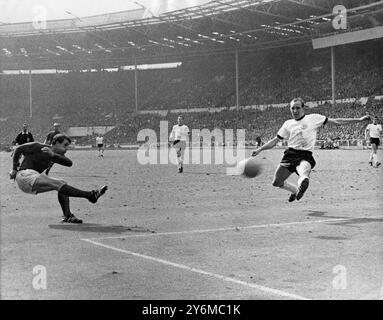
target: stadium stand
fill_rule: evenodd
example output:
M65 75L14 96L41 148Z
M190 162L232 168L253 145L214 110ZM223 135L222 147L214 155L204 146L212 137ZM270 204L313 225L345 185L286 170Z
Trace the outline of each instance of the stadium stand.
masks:
M99 72L85 72L73 71L65 73L33 75L33 117L29 119L29 90L28 75L1 75L1 86L0 93L2 97L0 115L2 129L1 146L8 146L22 123L28 122L37 140L42 140L54 121L59 121L64 128L80 126L118 126L105 137L112 143L136 143L138 131L143 128L158 130L160 119L175 123L175 115L170 114L164 118L158 115L135 115L134 71L107 72L99 70ZM292 97L301 96L307 101L321 101L331 99L331 84L328 52L303 51L298 47L253 53L245 53L240 56L240 102L241 106L277 103L287 103ZM235 68L232 55L184 58L181 66L173 69L141 70L138 74L138 101L140 110L162 110L204 108L227 108L235 106ZM338 56L342 57L337 66L337 91L339 99L369 97L383 94L383 60L378 53L382 46L380 42L371 42L368 46L357 45L338 49ZM269 108L265 111L249 110L190 113L184 117L190 128L218 128L247 129L247 139L252 141L259 135L265 140L271 137L282 123L290 116L287 109ZM325 115L344 117L360 115L367 110L355 103L333 106L325 105L311 110ZM319 139L351 139L362 138L363 128L357 126L338 129L325 129L320 132ZM366 108L373 108L372 113L382 115L381 104L370 99ZM93 137L79 139L79 143L90 141Z

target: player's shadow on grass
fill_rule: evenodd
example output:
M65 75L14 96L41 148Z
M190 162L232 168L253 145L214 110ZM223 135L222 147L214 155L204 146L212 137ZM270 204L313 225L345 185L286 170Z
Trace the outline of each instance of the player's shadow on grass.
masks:
M191 172L183 172L186 174L203 175L209 176L210 175L219 175L223 176L227 175L226 172L195 172L189 171Z
M383 222L383 218L367 218L369 217L363 218L355 218L343 216L334 216L326 215L327 211L306 210L305 209L305 213L308 213L308 216L319 217L334 219L348 219L344 221L334 222L329 222L333 225L346 226L351 226L355 224L361 224L370 223L377 222L375 223Z
M376 223L383 222L383 218L351 218L351 219L344 221L333 223L333 225L345 226L357 224L374 223Z
M87 223L79 224L74 224L60 223L62 224L49 225L49 228L60 230L69 231L75 231L101 233L106 233L119 234L131 232L132 233L153 233L153 231L142 227L134 226L135 227L116 225L104 225Z
M340 219L346 219L350 217L341 216L337 216L325 215L329 212L326 211L312 210L304 210L304 213L309 213L307 214L308 216L317 217L329 218Z
M319 236L315 237L315 238L323 240L330 240L339 241L344 240L348 240L351 238L336 236Z

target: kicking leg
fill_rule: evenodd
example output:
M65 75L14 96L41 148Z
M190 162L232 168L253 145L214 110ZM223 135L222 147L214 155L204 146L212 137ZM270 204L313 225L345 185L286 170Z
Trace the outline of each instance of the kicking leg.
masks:
M62 180L52 178L43 174L38 176L32 188L36 193L42 193L56 190L58 193L58 200L62 210L64 217L62 221L70 223L82 223L82 220L77 218L71 213L70 208L70 203L69 196L60 191L67 186L66 182Z
M65 181L49 177L43 174L41 174L36 180L33 186L33 191L36 191L38 193L43 193L55 190L60 192L64 195L72 197L79 197L89 199L91 195L91 192L85 191L80 190L75 188L68 185Z
M59 191L66 183L65 181L57 179L55 179L43 174L40 174L36 179L33 185L32 190L36 192L37 193L43 193L56 190L57 191Z
M57 179L52 178L45 175L41 174L36 180L33 186L33 191L36 191L36 193L42 193L51 191L55 190L58 191L64 195L70 197L76 197L88 199L91 203L96 203L99 198L106 192L108 186L104 186L97 190L88 191L84 191L73 187L67 184L65 181Z
M71 197L75 197L89 199L91 196L92 192L88 191L84 191L73 187L67 184L64 184L60 189L60 193L61 193L64 195Z
M67 185L63 185L59 191L63 194L70 197L76 197L88 199L91 203L96 203L101 196L106 192L108 186L104 186L97 190L87 191L85 191L78 189L66 184Z

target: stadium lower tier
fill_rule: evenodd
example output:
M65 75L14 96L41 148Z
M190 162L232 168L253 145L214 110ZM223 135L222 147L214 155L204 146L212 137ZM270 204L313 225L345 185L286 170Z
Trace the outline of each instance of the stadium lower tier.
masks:
M253 109L225 110L218 112L196 112L182 113L185 122L191 131L206 129L210 131L218 129L225 133L225 130L233 130L235 139L236 130L244 129L246 142L255 142L260 141L265 142L275 136L284 121L292 117L287 106L280 108L270 107L262 111ZM169 134L173 125L177 123L177 118L179 114L171 112L164 116L157 114L138 114L132 113L120 122L109 121L105 122L101 119L88 123L83 123L71 117L54 120L60 122L65 133L70 127L89 127L111 125L115 128L106 133L104 137L108 144L137 144L143 142L138 140L138 134L144 130L153 130L159 138L162 133ZM43 141L53 125L52 114L45 117L19 118L15 117L7 119L2 119L1 124L2 131L1 138L1 148L9 148L21 128L23 123L27 122L36 141ZM351 118L360 117L368 113L383 119L383 103L370 99L364 107L358 103L347 103L334 106L324 105L309 109L307 113L319 113L332 118ZM364 131L367 123L359 123L354 125L337 126L326 125L318 131L318 140L343 140L364 139ZM76 144L95 144L95 134L82 137L76 137Z

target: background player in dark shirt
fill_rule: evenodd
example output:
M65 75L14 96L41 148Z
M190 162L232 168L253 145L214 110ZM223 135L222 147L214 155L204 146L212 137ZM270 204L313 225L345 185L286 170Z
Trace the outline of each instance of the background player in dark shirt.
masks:
M13 143L15 145L22 145L26 143L32 142L34 141L33 136L28 130L28 127L26 123L25 124L24 122L22 131L18 134Z
M52 142L55 135L60 133L60 124L58 123L54 123L53 126L54 126L54 130L49 132L44 142L44 144L52 145Z
M60 124L58 123L54 123L53 126L54 126L54 130L49 132L43 144L52 145L53 138L58 134L60 133ZM48 175L50 171L53 164L46 169L46 174Z
M10 179L15 179L20 189L25 193L34 194L42 193L56 190L58 193L58 199L64 215L63 222L76 223L82 223L82 221L74 216L70 210L69 197L78 197L87 199L92 203L96 203L99 198L107 191L107 185L97 190L87 191L80 190L68 185L65 181L49 177L42 172L55 163L68 167L72 166L72 162L65 154L71 142L70 138L63 134L57 134L52 141L52 146L50 146L36 142L28 143L18 147L14 152L13 161L13 168L10 174ZM20 166L19 159L21 155L25 156Z

